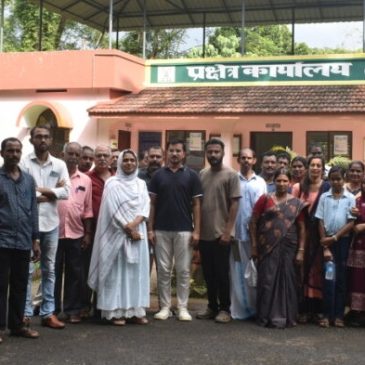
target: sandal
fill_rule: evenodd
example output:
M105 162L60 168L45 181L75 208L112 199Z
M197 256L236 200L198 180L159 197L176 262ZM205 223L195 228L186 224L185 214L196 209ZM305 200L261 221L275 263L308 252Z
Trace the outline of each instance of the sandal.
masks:
M131 317L133 318L129 318L128 317L127 322L133 324L145 325L149 323L148 319L145 317Z
M80 311L80 315L81 319L86 319L90 318L90 310L87 308L85 308Z
M309 320L309 318L308 314L304 313L302 315L301 313L298 317L298 323L303 324L307 324Z
M344 320L337 318L336 318L334 322L334 326L338 328L343 328L345 327Z
M121 318L115 318L117 319L112 319L111 321L112 325L117 326L124 326L126 323L125 319Z
M328 318L323 318L319 319L318 323L321 328L329 328L330 325L329 322Z

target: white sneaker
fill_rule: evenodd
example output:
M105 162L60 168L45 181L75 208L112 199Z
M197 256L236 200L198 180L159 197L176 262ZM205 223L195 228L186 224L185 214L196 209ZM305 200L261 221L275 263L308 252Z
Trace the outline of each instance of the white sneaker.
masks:
M186 308L180 308L178 312L178 319L181 321L192 321L192 316L191 316Z
M161 320L165 320L172 316L172 314L169 308L167 307L163 307L161 310L154 315L154 319Z

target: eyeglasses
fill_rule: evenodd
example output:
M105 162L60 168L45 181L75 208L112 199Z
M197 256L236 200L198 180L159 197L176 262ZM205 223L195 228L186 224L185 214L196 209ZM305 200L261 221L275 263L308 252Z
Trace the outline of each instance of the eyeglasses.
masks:
M108 158L111 156L108 154L97 154L96 153L95 158L99 159L104 158Z

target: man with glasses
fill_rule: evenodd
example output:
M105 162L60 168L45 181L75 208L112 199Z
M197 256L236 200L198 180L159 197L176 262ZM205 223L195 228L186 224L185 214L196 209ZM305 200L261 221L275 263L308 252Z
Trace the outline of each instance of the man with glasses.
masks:
M30 141L34 148L34 151L28 155L21 161L20 166L23 170L33 176L36 183L36 190L39 215L40 247L41 247L42 295L42 301L39 314L42 318L42 325L55 329L61 329L66 326L54 315L55 307L54 289L55 285L55 264L59 233L58 229L59 223L59 217L57 207L57 200L64 199L68 199L71 187L69 176L65 162L53 156L48 152L52 143L52 138L50 130L48 126L36 126L30 130ZM27 293L27 301L25 311L26 320L33 315L33 309L31 303L32 291L31 293L33 265L31 265Z

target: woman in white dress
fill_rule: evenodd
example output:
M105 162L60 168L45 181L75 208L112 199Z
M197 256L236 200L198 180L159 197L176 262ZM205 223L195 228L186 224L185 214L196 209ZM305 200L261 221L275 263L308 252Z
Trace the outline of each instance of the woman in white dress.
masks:
M101 317L110 320L112 324L121 326L128 322L147 325L146 310L149 306L149 257L146 227L145 221L148 217L150 208L149 197L145 182L137 177L138 171L137 167L138 163L136 154L131 150L123 150L119 156L116 175L108 179L104 189L94 242L88 282L90 287L97 293L97 308L101 310Z

